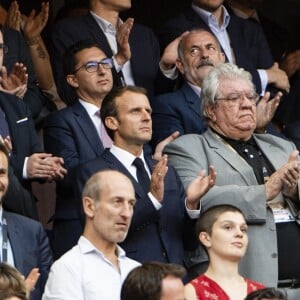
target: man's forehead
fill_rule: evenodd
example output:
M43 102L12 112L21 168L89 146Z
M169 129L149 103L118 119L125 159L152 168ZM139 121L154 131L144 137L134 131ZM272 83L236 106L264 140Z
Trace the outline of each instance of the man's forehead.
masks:
M90 48L86 48L80 51L76 54L76 58L79 60L89 60L87 61L101 59L106 58L106 56L104 52L100 49L96 47L92 47Z
M210 44L217 45L217 42L213 35L208 32L204 31L199 32L195 31L197 32L192 33L186 38L185 45L189 47L193 45L193 44L197 45L204 44Z

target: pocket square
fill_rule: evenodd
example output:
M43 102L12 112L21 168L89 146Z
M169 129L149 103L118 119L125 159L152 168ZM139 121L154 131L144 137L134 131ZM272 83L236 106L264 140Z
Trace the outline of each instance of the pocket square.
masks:
M15 122L18 124L24 122L28 120L28 117L26 117L21 119L20 119Z

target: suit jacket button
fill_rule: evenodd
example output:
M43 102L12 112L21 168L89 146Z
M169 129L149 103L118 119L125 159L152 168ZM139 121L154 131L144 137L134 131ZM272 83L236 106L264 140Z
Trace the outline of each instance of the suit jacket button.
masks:
M274 253L270 256L273 258L277 258L277 253Z

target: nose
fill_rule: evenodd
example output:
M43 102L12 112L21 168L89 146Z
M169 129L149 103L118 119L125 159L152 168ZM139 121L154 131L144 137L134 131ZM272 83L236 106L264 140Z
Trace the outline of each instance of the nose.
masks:
M143 119L144 121L148 121L151 120L151 114L149 112L149 110L148 112L145 108L143 111Z
M101 63L98 63L98 71L97 69L98 74L105 74L107 72L107 68L106 70Z
M132 217L133 213L133 206L131 204L127 203L125 204L124 204L122 209L121 214L123 218L130 219Z

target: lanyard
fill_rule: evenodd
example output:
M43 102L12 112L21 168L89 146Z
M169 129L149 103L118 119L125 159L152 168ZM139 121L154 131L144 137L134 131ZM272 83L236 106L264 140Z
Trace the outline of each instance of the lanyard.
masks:
M5 218L3 216L2 223L2 260L3 262L7 262L8 244L8 238L7 223Z

